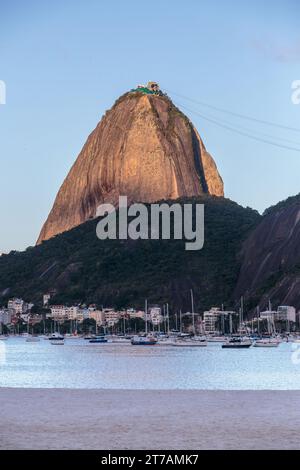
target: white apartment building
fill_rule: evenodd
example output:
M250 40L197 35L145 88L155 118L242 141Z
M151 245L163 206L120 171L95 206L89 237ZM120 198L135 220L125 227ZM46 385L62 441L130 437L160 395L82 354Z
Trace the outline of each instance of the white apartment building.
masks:
M292 306L279 306L276 313L275 318L280 321L285 321L296 322L296 309Z
M231 315L236 315L236 311L224 311L217 307L212 307L209 311L205 311L203 315L203 323L205 334L220 334L220 330L218 327L218 323L220 327L220 325L219 320L223 318L227 317Z
M22 314L26 309L27 307L27 305L22 299L14 298L10 300L9 299L7 308L11 311L18 315Z
M219 333L216 328L218 320L219 320L220 316L219 311L220 313L220 309L214 307L209 310L210 311L205 311L203 315L204 329L205 333L208 334L214 334Z
M260 313L260 318L262 319L274 321L274 320L281 321L285 321L296 322L296 309L292 306L279 306L277 310L278 311L272 310L267 310Z
M78 320L79 312L80 310L78 306L71 306L66 308L66 313L68 320Z
M264 320L269 320L273 321L277 313L277 311L267 310L266 311L260 312L260 318Z
M88 309L82 310L77 306L73 306L69 307L62 305L54 305L52 306L51 307L51 318L55 320L56 321L64 321L69 320L82 322L84 318L89 318L89 313Z
M149 319L153 325L157 325L156 326L163 322L163 317L161 313L161 308L159 307L151 307L149 313Z
M12 315L10 310L8 309L1 309L0 312L0 323L6 325L11 323Z
M113 326L119 321L120 317L120 313L113 310L114 309L107 308L103 310L104 314L105 322L108 326Z
M51 307L51 317L56 321L63 321L68 319L68 307L67 307L63 305L54 305L52 306Z

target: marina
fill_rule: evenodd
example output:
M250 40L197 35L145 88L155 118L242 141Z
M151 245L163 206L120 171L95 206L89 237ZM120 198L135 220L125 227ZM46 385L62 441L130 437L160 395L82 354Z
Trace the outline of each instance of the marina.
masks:
M171 339L165 339L148 346L132 345L130 339L110 337L107 342L90 343L81 337L64 337L64 348L52 347L53 340L29 342L26 336L11 336L1 345L0 378L0 387L43 388L130 389L238 390L296 390L300 388L299 343L282 341L277 347L263 348L257 347L224 349L221 342L207 341L205 347L193 347L195 340L182 340L188 345L190 341L190 347L174 347L175 342ZM55 340L59 345L62 340Z

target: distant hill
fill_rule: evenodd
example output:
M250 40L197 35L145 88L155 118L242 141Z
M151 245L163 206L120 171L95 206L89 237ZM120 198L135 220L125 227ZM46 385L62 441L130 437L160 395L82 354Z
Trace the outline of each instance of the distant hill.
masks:
M216 305L232 306L234 303L233 294L240 268L238 254L246 237L261 220L261 216L254 210L242 207L226 198L210 196L201 196L194 198L184 198L177 201L181 203L205 202L205 244L201 251L185 251L183 240L160 241L154 240L120 241L116 240L100 241L95 234L97 220L88 221L35 247L31 247L23 252L14 252L0 257L0 305L9 297L20 296L26 300L41 302L42 294L52 290L56 292L53 302L76 303L83 302L116 307L143 306L145 297L152 303L169 302L172 308L190 310L189 290L193 287L195 298L196 308L201 310Z
M235 291L235 297L244 294L250 306L260 305L261 308L265 308L270 298L275 307L279 304L286 305L293 305L300 310L300 194L280 202L266 210L261 221L244 243L241 255L241 271Z

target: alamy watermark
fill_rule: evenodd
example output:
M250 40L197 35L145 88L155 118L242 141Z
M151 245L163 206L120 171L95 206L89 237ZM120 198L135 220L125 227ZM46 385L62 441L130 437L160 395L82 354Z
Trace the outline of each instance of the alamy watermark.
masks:
M118 239L122 240L129 239L136 240L140 239L145 240L168 240L173 239L180 240L185 239L185 250L199 250L203 248L204 242L204 204L183 204L175 203L170 205L166 203L155 203L151 204L135 203L129 206L127 196L119 196L119 204L118 219L116 208L111 204L106 203L98 206L96 216L103 217L98 223L96 230L97 236L100 240L113 239Z
M0 105L2 105L6 104L6 85L4 81L2 80L0 80Z
M293 91L291 96L291 100L293 104L298 105L300 104L300 80L294 80L292 83L291 87Z

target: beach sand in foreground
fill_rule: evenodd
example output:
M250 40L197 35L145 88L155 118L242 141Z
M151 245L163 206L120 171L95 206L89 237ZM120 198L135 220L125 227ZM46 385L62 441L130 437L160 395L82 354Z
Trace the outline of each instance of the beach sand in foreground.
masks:
M86 390L64 389L28 389L0 388L0 449L134 449L258 449L300 449L300 391L195 391L173 390L154 391L146 390Z

